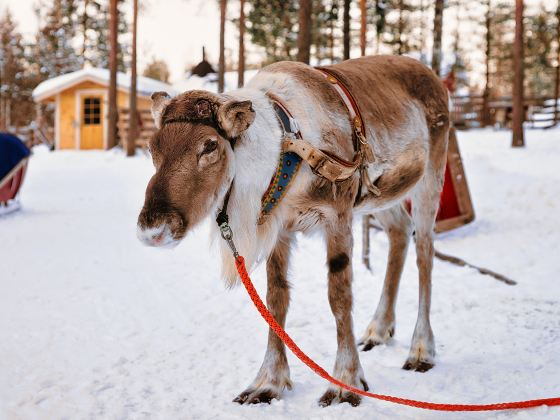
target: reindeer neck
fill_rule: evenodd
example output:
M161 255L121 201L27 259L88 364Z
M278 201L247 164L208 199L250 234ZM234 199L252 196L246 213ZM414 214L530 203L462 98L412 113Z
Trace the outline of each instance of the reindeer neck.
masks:
M230 195L228 207L229 224L233 232L237 249L245 258L249 267L270 252L275 241L279 227L279 223L268 223L264 226L257 226L261 208L261 199L266 190L275 171L281 150L282 132L272 105L267 96L261 91L253 89L242 89L228 93L228 96L245 100L251 100L256 113L255 120L244 134L236 142L232 160L233 168L233 187ZM234 281L236 273L231 254L224 241L219 241L222 255L223 269L223 275L228 282Z

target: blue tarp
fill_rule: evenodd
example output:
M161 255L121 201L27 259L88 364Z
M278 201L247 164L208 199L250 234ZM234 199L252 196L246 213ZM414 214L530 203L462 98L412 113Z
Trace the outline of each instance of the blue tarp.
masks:
M19 138L11 134L0 132L0 180L2 180L11 170L17 166L19 162L30 155L30 151Z

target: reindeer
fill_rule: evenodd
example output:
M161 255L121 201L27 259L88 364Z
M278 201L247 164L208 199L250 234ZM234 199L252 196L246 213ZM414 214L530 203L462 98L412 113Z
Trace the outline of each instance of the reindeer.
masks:
M353 331L352 311L352 223L355 215L373 213L389 237L389 254L382 294L372 319L359 343L364 351L388 342L395 334L395 301L411 235L415 231L419 287L419 310L410 350L403 369L425 372L434 366L435 346L430 320L431 278L434 251L432 235L443 181L449 125L447 92L433 72L418 61L406 57L378 56L349 60L329 67L344 83L358 103L365 125L365 136L377 159L366 169L379 194L363 193L358 173L341 182L333 183L319 176L303 163L283 199L263 223L258 223L262 197L275 171L284 134L270 98L280 98L298 122L303 138L315 147L350 161L354 158L351 123L343 100L319 71L302 63L280 62L265 67L243 88L222 95L194 89L173 98L160 92L153 95L152 113L158 129L149 144L156 171L147 187L144 205L138 219L138 238L149 246L174 246L186 236L187 232L221 207L227 194L229 200L229 221L240 253L251 268L266 258L268 308L278 322L284 326L289 303L290 288L287 276L291 248L296 232L322 231L326 243L328 274L328 297L336 323L338 345L333 376L348 384L368 390L368 386L361 366ZM265 356L254 382L233 400L241 404L266 403L281 396L284 388L292 388L284 345L271 329ZM358 406L361 396L330 386L318 401L322 407L343 401ZM223 278L233 285L237 278L234 260L226 243L219 241ZM402 204L407 198L412 200L411 217ZM216 226L213 236L221 234Z

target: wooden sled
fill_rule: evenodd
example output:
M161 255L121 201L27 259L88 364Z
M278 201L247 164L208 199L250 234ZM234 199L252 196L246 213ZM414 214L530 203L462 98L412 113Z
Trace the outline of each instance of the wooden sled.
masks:
M472 222L475 218L475 214L458 145L455 128L451 126L449 134L449 140L447 156L447 163L444 178L444 183L440 198L440 207L436 219L435 232L438 233L449 231ZM373 215L367 215L363 217L362 231L363 239L362 258L365 265L370 269L369 258L369 252L370 228L377 227ZM409 213L411 209L411 204L408 200L405 205Z
M28 158L24 158L0 181L0 216L8 214L13 212L19 210L20 206L16 198L24 179L28 164Z

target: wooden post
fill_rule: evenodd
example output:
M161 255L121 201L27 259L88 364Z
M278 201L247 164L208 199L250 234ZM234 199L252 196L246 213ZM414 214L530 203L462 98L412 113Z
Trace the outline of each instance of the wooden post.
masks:
M308 64L309 64L310 60L311 34L311 24L312 4L312 0L301 0L299 3L299 29L297 39L297 44L298 50L296 60Z
M132 42L131 67L131 81L129 101L129 121L128 134L126 144L126 152L127 156L135 156L136 140L138 137L138 121L137 98L137 30L138 8L138 0L132 0L133 6Z
M525 113L524 106L523 71L524 73L523 58L523 0L516 0L515 7L515 32L513 65L514 69L513 94L513 110L512 133L512 147L524 147L524 136L523 125Z
M361 19L360 36L360 40L361 56L365 56L366 49L367 27L367 15L366 0L360 0Z
M117 41L118 21L118 17L117 0L110 0L110 15L109 30L110 34L109 38L110 44L109 58L110 76L109 90L108 111L108 149L113 148L117 142L117 121L118 117L117 100L117 51L118 45Z
M238 86L239 88L243 87L244 83L245 61L245 49L244 45L245 25L245 13L244 8L245 0L240 0L240 7L239 30L239 44L238 67Z
M350 58L350 0L344 0L343 9L343 59L346 60Z
M441 66L442 44L442 34L443 18L444 0L436 0L435 5L434 22L433 39L432 62L432 68L438 77L441 75Z
M220 44L218 74L218 92L221 93L224 91L225 83L224 84L225 64L225 27L227 4L227 0L220 0Z

